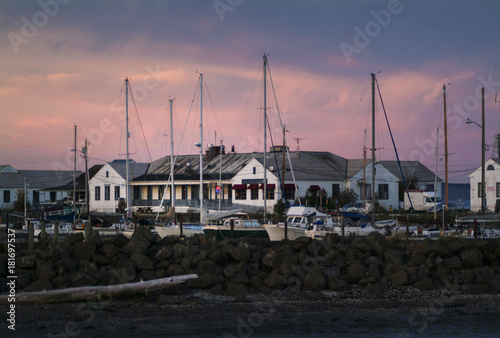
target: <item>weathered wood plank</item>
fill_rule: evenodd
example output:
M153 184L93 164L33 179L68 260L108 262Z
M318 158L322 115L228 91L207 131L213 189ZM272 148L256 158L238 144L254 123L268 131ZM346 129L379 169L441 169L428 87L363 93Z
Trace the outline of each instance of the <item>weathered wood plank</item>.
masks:
M22 292L15 295L15 304L44 304L53 303L72 302L90 300L110 299L110 298L150 292L158 290L193 279L198 278L198 274L190 274L186 275L174 276L158 279L133 283L105 286L94 286L70 288L45 291L29 292ZM0 305L5 305L9 304L8 299L8 295L0 295Z

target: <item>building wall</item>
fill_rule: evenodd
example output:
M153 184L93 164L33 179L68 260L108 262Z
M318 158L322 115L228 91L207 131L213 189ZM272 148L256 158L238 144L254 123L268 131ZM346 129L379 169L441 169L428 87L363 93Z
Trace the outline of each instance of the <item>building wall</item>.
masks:
M119 199L122 198L126 199L126 183L124 178L119 175L108 163L99 170L89 182L89 205L91 211L102 212L115 212L118 207ZM118 198L115 198L115 187L120 187L120 194ZM109 186L109 199L106 200L105 192L106 186ZM98 201L96 198L96 187L100 187L100 195Z
M261 185L264 177L264 168L259 161L253 159L233 177L232 184L235 185L254 180L256 184ZM237 204L260 207L264 207L264 201L263 197L264 193L264 189L258 189L258 198L254 200L251 197L251 191L247 188L246 200L236 199L236 191L232 189L232 198L233 204ZM278 201L280 197L278 189L279 180L273 173L268 170L266 171L267 184L275 184L275 193L273 199L267 199L267 206L268 212L272 212L274 206Z
M495 204L497 198L500 199L500 165L490 159L485 162L486 171L485 169L486 193L486 204L490 211L494 211ZM471 211L479 211L481 208L481 199L479 195L479 184L481 181L481 167L480 167L469 176L470 180L470 201Z
M379 199L378 202L384 208L388 210L392 207L393 210L401 208L399 201L399 179L384 167L377 163L375 170L376 170L375 183L375 193L378 197L380 184L387 184L388 192L387 199ZM362 192L363 172L362 170L346 182L346 187L353 189L358 195L358 202L363 202ZM369 163L365 169L365 186L370 185L370 190L366 192L367 196L366 201L371 201L372 167Z

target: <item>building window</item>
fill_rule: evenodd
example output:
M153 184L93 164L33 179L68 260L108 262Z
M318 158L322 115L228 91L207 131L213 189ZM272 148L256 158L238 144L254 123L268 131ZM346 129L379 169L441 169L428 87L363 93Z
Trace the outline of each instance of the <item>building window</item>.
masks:
M4 190L3 195L3 202L5 203L9 203L11 202L10 191L11 190Z
M295 199L295 186L292 184L288 184L290 185L285 184L285 199L287 200L291 200Z
M105 185L105 194L104 199L108 201L109 199L110 201L110 185Z
M100 186L96 186L95 189L95 199L96 201L100 200Z
M275 198L275 190L274 188L270 188L268 189L267 190L267 200L274 200Z
M253 173L255 176L256 172L256 167L253 167Z
M490 164L490 166L489 164L486 170L495 170L494 166Z
M53 191L51 191L50 194L50 202L56 202L57 200L57 192Z
M247 195L246 191L247 191L246 189L243 189L239 190L235 190L235 199L238 200L245 200L247 199Z
M40 200L40 193L37 191L33 191L33 203L34 205L38 205Z
M199 185L195 185L191 186L191 200L198 200L199 198ZM182 186L183 196L182 194L182 199L187 199L187 186ZM184 196L184 191L186 191L186 193Z
M332 184L332 196L334 199L338 199L340 195L340 184Z
M499 198L500 198L500 184L498 181L496 184L496 197Z
M478 196L476 197L481 198L482 198L482 182L478 182Z
M365 182L365 194L364 199L366 200L370 200L371 198L371 184L366 184ZM361 184L360 189L360 193L359 195L362 200L363 198L363 187Z
M158 189L158 198L156 199L161 200L163 199L163 197L165 189L165 187L163 186L159 186Z
M106 177L109 177L109 171L106 171Z
M250 189L251 195L251 200L257 200L258 198L259 192L258 188L253 188L255 189Z
M133 186L133 199L138 200L140 200L141 199L140 188L139 186Z
M152 200L152 186L147 186L147 200Z
M378 199L381 200L388 200L389 198L389 185L387 184L379 184L378 187Z
M115 186L115 200L119 200L120 198L120 186Z

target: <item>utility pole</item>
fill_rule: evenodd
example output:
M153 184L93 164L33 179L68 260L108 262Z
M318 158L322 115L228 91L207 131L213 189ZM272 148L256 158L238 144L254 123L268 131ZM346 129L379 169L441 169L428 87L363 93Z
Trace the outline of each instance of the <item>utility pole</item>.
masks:
M74 153L74 159L73 178L73 211L74 215L73 220L74 221L76 217L76 156L77 136L77 127L75 123L74 128L74 147L72 150Z
M366 190L365 192L366 187L365 183L366 169L366 128L364 131L364 137L363 156L363 176L362 193L363 203L363 207L365 207L366 199Z
M482 87L482 125L481 123L482 129L482 170L481 172L482 180L481 209L482 213L485 213L486 207L486 198L485 165L485 104L484 91L484 87Z
M435 174L434 193L434 220L436 220L437 216L437 191L437 177L438 157L438 148L439 132L439 128L437 128L436 135L436 155L435 162Z
M375 147L375 74L373 73L371 74L372 82L372 190L372 194L371 198L372 206L372 224L375 225L375 164L376 160L375 155L376 148Z
M443 213L447 211L448 205L448 151L447 130L447 116L446 95L446 87L447 86L443 85L443 91L444 113L444 128L445 148L445 152L444 157L445 155L445 207L443 211Z
M268 62L266 53L263 57L263 65L263 77L264 85L263 92L264 98L263 96L264 106L264 149L263 156L264 154L263 162L264 170L263 181L264 179L263 186L263 191L264 197L263 195L264 209L264 224L268 223L267 222L267 162L266 156L267 146L267 137L266 133L267 127L267 86L266 82L267 70L267 64Z

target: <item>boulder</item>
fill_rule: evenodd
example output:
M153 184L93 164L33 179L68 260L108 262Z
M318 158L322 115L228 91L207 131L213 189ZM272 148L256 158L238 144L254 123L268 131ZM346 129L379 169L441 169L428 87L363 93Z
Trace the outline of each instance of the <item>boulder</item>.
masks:
M29 255L25 256L21 256L16 258L16 268L27 269L31 269L35 268L36 258L36 256L34 255Z
M80 260L91 260L92 257L96 250L96 246L94 243L84 242L77 242L70 248L70 252L73 258L79 261Z
M368 283L363 290L363 293L368 296L371 297L377 297L383 289L385 286L385 284L381 282L377 283Z
M426 291L434 289L434 283L432 279L425 277L415 282L415 284L413 286L418 289L422 291Z
M264 279L263 284L268 287L272 290L281 290L285 284L285 278L277 273L273 272L268 277Z
M304 281L303 287L305 290L318 291L322 290L325 287L326 283L326 279L324 275L320 272L313 271L309 271L306 276L305 280Z
M132 238L135 236L140 236L144 237L149 240L148 241L152 242L156 240L157 234L154 234L150 229L143 226L137 226L132 237Z
M43 260L37 258L36 263L36 275L38 279L43 279L48 281L56 275L56 272L52 264Z
M59 275L51 279L51 282L54 288L65 288L69 286L70 282L69 278L67 276L63 275Z
M448 268L457 270L462 268L463 264L462 260L457 256L453 256L450 258L448 258L444 260L444 263Z
M222 250L228 254L232 259L238 262L242 262L246 263L249 262L252 256L248 243L240 242L238 246L235 246L230 244L226 244L223 248Z
M98 281L100 278L99 268L93 263L89 261L85 260L80 260L78 270L81 272L90 276L95 280Z
M130 257L130 258L135 264L137 268L137 269L141 270L145 269L148 270L152 270L154 267L153 261L147 256L140 253L132 253Z
M109 258L103 255L95 254L92 257L92 261L96 266L100 268L100 267L109 265L111 262Z
M348 276L351 281L355 283L357 283L357 282L365 277L365 267L359 262L354 262L348 269Z
M244 271L240 271L232 278L231 278L229 282L232 283L243 284L241 285L249 286L250 284L250 280L246 273Z
M401 269L391 275L391 280L393 284L400 285L407 285L408 283L408 276L407 272Z
M267 267L271 269L275 269L279 267L282 262L277 252L273 249L269 249L266 253L264 257L262 259L262 264Z
M95 285L97 284L97 280L96 280L89 275L80 271L71 274L70 277L70 281L71 287L78 287L82 286Z
M75 243L80 242L84 240L84 234L81 232L78 233L70 234L64 237L62 244L62 247L68 249L72 247Z
M66 270L66 271L70 272L74 270L78 267L79 262L75 259L69 256L62 255L61 258L61 260Z
M129 238L122 234L118 234L111 236L111 237L107 242L107 243L118 247L119 249L125 246L130 240Z
M469 268L482 267L484 263L484 257L481 251L477 248L472 248L465 251L460 254L460 257L463 261L464 266Z
M38 279L23 289L23 292L33 292L53 289L53 285L52 284L49 280L45 279Z
M404 260L404 256L403 252L400 251L395 249L387 249L389 250L385 250L384 258L387 263L394 266L400 266L402 265Z
M311 243L312 239L309 237L299 237L301 238L297 238L293 243L293 249L296 251L300 251L307 248L310 243Z
M17 276L16 282L19 287L21 290L28 286L34 279L35 281L36 274L35 276L34 270L28 270L17 268L16 269L16 278Z
M144 253L149 246L150 245L150 241L145 237L141 235L133 235L131 240L124 246L120 250L125 253L130 255L134 253L138 253L140 254Z
M104 255L106 257L110 259L112 258L120 252L120 248L114 244L110 243L109 243L102 245L102 252Z
M163 246L165 247L161 247L155 255L154 258L156 261L160 261L167 260L173 257L174 252L173 247L169 246Z

